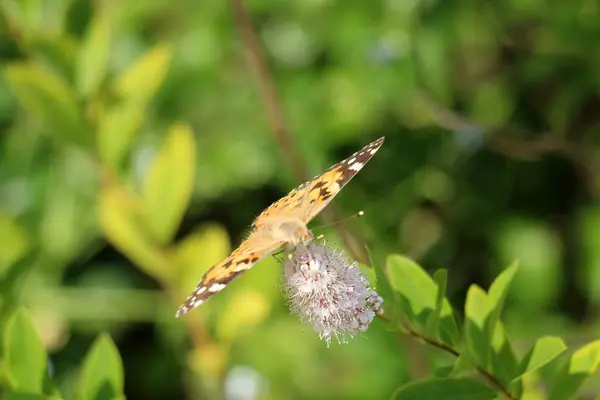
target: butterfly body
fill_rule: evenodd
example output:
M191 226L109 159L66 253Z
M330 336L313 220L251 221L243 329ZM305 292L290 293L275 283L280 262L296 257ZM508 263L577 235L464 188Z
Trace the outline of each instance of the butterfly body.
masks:
M284 247L288 250L300 244L308 244L314 238L307 225L341 190L365 165L383 144L383 137L366 146L307 182L297 187L263 211L252 223L250 234L226 259L210 268L201 279L196 288L179 308L176 313L177 317L188 312L206 301L209 297L222 290L234 279L265 257Z

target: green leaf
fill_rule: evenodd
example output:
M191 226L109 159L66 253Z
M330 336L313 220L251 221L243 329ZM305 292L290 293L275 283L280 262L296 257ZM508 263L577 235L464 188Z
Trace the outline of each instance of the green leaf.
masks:
M29 40L36 32L39 28L40 23L42 19L42 3L38 0L22 0L18 1L1 1L3 17L10 21L10 26L18 27L19 33L23 38L25 40Z
M5 338L5 365L11 377L11 381L14 385L13 389L21 392L32 393L43 393L45 383L48 378L46 352L32 319L27 310L21 307L9 320L7 324Z
M122 98L139 103L144 105L148 103L162 83L169 67L172 56L172 49L166 45L159 45L145 54L132 65L116 82L116 91L120 94Z
M8 215L0 212L0 242L2 245L0 248L0 277L4 274L6 270L23 256L24 256L30 247L30 244L27 236L23 229Z
M114 171L119 171L122 163L127 154L134 137L141 125L144 113L144 109L136 103L129 103L123 102L106 109L99 119L98 127L97 142L98 152L103 162L112 167Z
M183 295L187 295L188 292L197 285L198 279L201 276L212 266L226 257L231 251L231 245L228 233L226 229L220 225L208 223L200 225L194 232L189 234L183 239L173 248L172 259L179 273L180 287Z
M87 355L82 368L81 375L79 379L79 399L84 400L110 400L122 397L124 388L124 375L121 357L114 343L108 334L101 334L95 341Z
M496 278L490 287L488 292L487 303L489 312L488 323L488 330L490 337L494 334L494 330L501 314L510 283L511 283L518 269L518 262L515 261Z
M399 313L397 309L397 304L395 304L394 294L384 270L383 263L377 262L374 260L373 255L370 249L367 246L366 249L369 259L375 273L375 280L373 283L377 292L384 300L382 307L384 310L384 316L392 322L385 328L392 330L396 330L399 324Z
M573 398L585 381L587 379L595 373L600 363L600 340L597 340L584 346L576 351L565 364L552 381L553 384L550 393L549 400L560 400Z
M448 377L455 378L468 371L473 371L477 366L471 355L469 351L463 351L457 359L453 367L453 370Z
M45 124L58 136L71 143L88 148L92 138L87 129L79 107L70 87L60 78L37 65L26 63L12 63L3 70L5 80L16 97L28 112Z
M391 400L421 400L425 399L446 400L476 400L497 399L497 393L493 390L482 383L473 379L463 378L456 379L448 378L433 378L410 383L402 387L392 395Z
M465 306L465 336L468 348L476 363L482 367L487 368L488 351L491 345L489 337L485 334L484 329L487 312L487 295L483 289L476 285L471 285L468 291Z
M138 199L130 195L121 188L116 186L102 188L99 199L99 212L100 224L109 241L147 273L159 280L165 282L170 278L169 274L174 273L168 267L167 259L146 235L143 225L140 221L140 205Z
M536 370L547 364L563 352L567 348L563 340L558 337L544 337L537 340L533 347L523 359L520 364L520 372L518 376L514 378L515 380L520 378L525 374Z
M398 301L409 320L413 321L424 331L429 315L435 310L438 291L437 285L429 275L415 262L405 257L398 255L392 255L387 258L386 268L391 286L399 297ZM443 343L449 346L455 346L459 340L459 333L452 309L447 299L443 299L443 305L441 310L439 336Z
M489 369L501 382L506 383L510 382L519 372L519 366L502 324L500 318L509 286L517 272L519 262L515 261L498 276L491 285L487 296L486 311L486 318L484 330L490 344L488 348L486 359L489 364L484 366Z
M98 13L91 22L78 55L76 75L76 85L79 93L85 97L95 94L100 86L105 76L109 57L111 32L109 19L105 13Z
M443 301L445 298L447 279L447 270L441 269L434 273L434 279L437 285L436 307L434 312L430 314L426 322L425 334L429 337L437 339L439 338L439 321L441 314L443 306Z
M190 201L194 185L195 155L195 144L192 131L187 125L177 124L171 129L161 150L151 166L144 183L143 193L146 215L150 230L156 240L163 245L172 239Z
M5 400L49 400L52 398L51 397L38 394L21 393L17 392L7 392L9 393L4 393L2 399Z

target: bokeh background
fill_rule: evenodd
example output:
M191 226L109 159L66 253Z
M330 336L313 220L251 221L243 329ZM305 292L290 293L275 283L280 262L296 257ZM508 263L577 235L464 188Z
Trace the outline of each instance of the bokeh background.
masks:
M505 1L293 1L253 0L246 3L279 98L286 131L274 131L274 118L261 96L261 84L248 61L249 48L229 1L190 1L1 0L0 13L0 275L2 279L2 321L20 304L30 309L50 355L54 377L68 396L81 362L98 332L109 331L123 357L128 399L180 398L195 399L385 399L402 383L428 375L446 356L387 330L383 322L375 321L365 336L330 348L289 314L279 288L280 271L276 261L268 259L185 319L174 319L174 311L207 268L224 257L241 240L254 216L299 183L299 170L312 176L380 136L386 136L384 147L332 203L338 218L364 209L365 217L347 224L343 231L369 246L377 263L391 253L407 254L429 270L449 269L448 294L460 315L467 287L474 282L486 288L494 277L517 257L521 266L509 296L504 321L519 353L541 335L560 335L573 348L600 337L600 6L594 1L509 0ZM600 375L585 386L581 398L594 398L600 391ZM340 228L317 231L341 247Z

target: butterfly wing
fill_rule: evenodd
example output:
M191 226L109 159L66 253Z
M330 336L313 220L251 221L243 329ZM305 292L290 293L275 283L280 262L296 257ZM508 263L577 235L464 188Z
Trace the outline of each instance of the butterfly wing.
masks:
M329 203L353 177L357 174L379 149L384 141L385 137L381 137L323 172L289 192L286 196L274 203L259 215L251 226L256 229L261 226L261 222L270 216L291 213L300 214L301 220L307 224L326 207Z
M261 243L257 235L250 235L245 241L224 260L210 268L203 276L195 289L180 306L176 313L176 318L199 306L213 295L222 290L234 279L244 272L250 269L258 262L286 243L282 241L267 243Z

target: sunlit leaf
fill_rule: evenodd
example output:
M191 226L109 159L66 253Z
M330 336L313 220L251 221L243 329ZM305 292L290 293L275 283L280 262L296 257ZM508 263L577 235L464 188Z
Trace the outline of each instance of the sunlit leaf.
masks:
M437 295L438 291L437 286L431 277L417 264L413 261L405 257L398 255L392 255L387 258L386 268L391 286L399 297L399 302L410 319L415 321L423 331L426 325L428 316L435 310ZM440 328L439 330L440 338L445 344L452 346L457 344L459 335L457 326L454 318L452 309L447 299L444 299L440 319Z
M88 353L83 364L78 384L79 393L79 400L105 400L121 398L123 396L124 382L124 375L121 357L114 343L108 334L101 334L95 341Z
M549 400L558 400L574 398L575 395L587 379L595 373L600 363L600 340L597 340L584 346L576 351L565 364L552 381L552 387L550 393Z
M144 182L143 193L146 215L150 230L156 240L160 243L167 243L172 239L190 201L194 185L195 155L195 144L192 131L188 126L181 124L176 124L170 131L162 148L155 159Z
M31 393L43 393L44 388L44 384L48 377L46 352L32 319L27 310L21 308L12 316L7 324L5 339L5 363L14 385L13 389L20 392Z
M53 399L52 397L39 394L34 394L15 392L7 392L9 393L4 393L2 397L3 400L49 400Z
M30 246L28 238L24 230L11 218L7 215L0 212L0 242L2 245L0 248L0 277L15 262L25 255Z
M231 246L228 233L222 226L215 224L204 224L188 235L173 249L173 258L180 276L181 287L182 291L186 294L195 287L201 276L213 265L222 260L228 255L231 250Z
M501 273L493 282L489 289L487 299L487 306L490 314L488 318L489 318L488 326L490 334L495 327L500 318L500 317L509 286L518 269L518 262L516 261Z
M402 387L393 394L391 400L421 400L425 399L448 400L476 400L494 399L498 396L496 392L487 386L477 380L465 378L451 379L453 378L433 378L410 383Z
M100 194L99 207L100 224L109 241L141 268L156 279L167 280L172 272L169 268L166 257L147 237L139 216L141 207L137 199L131 196L119 187L110 186L103 188Z
M137 60L116 82L116 91L125 99L143 104L148 103L161 85L168 70L172 56L172 51L170 47L166 45L159 45L149 51Z
M468 291L465 306L465 336L469 350L479 366L487 367L488 352L491 345L490 340L484 332L485 321L487 316L487 296L484 290L476 285L471 285Z
M142 122L144 114L144 109L134 102L129 103L125 102L121 102L104 110L99 119L98 123L97 142L98 152L102 160L116 171L120 171L121 165Z
M525 356L521 362L520 367L520 374L515 379L522 377L525 374L536 370L542 367L554 359L567 348L563 340L558 337L544 337L537 340L530 351Z
M90 144L92 137L84 121L74 95L70 87L60 78L37 65L26 63L14 63L4 68L3 74L11 90L27 111L47 125L53 133L67 141L87 148Z
M219 314L217 328L217 336L222 340L227 342L231 341L238 335L242 334L260 323L269 315L272 306L267 297L259 291L246 289L235 293L225 307L225 311Z
M98 13L91 21L87 32L79 51L77 64L76 83L79 93L86 97L95 94L105 76L108 61L111 32L110 22L106 14Z

